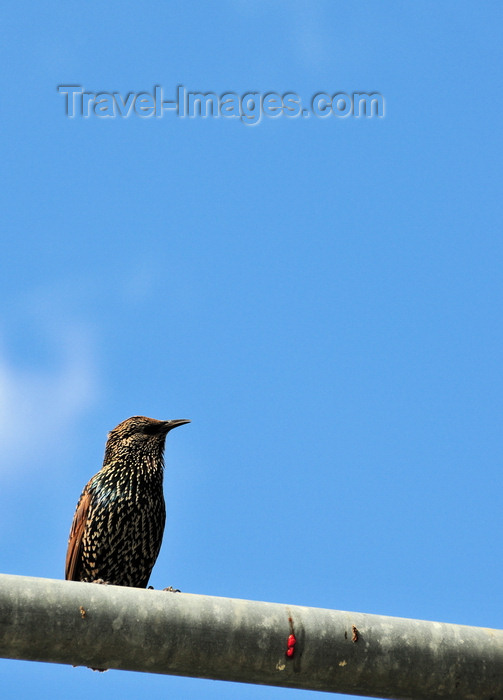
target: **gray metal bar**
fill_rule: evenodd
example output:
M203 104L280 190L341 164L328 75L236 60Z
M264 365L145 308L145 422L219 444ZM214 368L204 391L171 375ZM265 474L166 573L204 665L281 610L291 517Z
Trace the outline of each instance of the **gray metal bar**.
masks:
M288 605L7 575L0 575L0 657L179 675L291 687L401 700L450 698L457 700L501 700L503 696L503 631L432 622ZM293 633L296 641L290 638L291 657L286 654L289 637Z

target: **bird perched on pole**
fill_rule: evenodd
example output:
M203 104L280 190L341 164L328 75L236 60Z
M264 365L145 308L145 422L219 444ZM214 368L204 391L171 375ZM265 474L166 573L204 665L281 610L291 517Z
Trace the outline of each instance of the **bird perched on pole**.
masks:
M78 502L70 533L66 560L65 579L70 580L92 582L96 581L125 586L146 588L161 546L165 522L165 506L163 492L164 447L167 433L174 428L190 422L186 419L162 421L141 416L134 416L122 422L108 434L103 465L100 471L87 483Z

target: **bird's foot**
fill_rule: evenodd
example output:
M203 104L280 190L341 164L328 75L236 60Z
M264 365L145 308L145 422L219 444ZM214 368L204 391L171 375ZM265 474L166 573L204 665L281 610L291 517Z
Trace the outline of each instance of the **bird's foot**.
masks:
M164 590L162 591L177 593L177 592L181 592L180 589L174 588L171 586L168 587L161 590Z
M106 581L105 580L100 578L101 579L96 579L91 582L95 584L110 585L110 582Z

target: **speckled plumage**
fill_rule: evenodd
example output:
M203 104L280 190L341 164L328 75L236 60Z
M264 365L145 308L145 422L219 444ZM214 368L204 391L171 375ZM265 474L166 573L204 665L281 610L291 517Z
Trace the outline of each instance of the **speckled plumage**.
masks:
M163 492L164 446L167 433L172 429L190 421L186 420L161 421L141 416L134 416L122 422L109 433L102 469L86 484L79 500L70 532L66 562L65 579L90 582L100 579L111 584L145 588L160 549L165 525L165 506Z

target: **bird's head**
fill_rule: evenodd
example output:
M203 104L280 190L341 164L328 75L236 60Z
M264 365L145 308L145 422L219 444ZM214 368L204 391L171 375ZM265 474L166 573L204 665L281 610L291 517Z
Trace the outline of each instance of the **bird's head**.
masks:
M169 431L183 424L190 423L189 419L179 419L163 421L142 416L133 416L120 423L108 435L105 456L105 461L115 457L120 453L135 451L162 454L166 437Z

